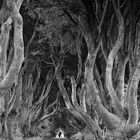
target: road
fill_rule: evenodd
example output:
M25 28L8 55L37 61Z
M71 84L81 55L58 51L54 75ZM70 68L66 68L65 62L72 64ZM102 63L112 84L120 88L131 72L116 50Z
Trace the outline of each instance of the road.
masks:
M68 140L70 139L64 138L43 138L43 139L39 137L35 137L33 138L29 138L23 139L26 140ZM14 140L23 140L21 137L14 137Z

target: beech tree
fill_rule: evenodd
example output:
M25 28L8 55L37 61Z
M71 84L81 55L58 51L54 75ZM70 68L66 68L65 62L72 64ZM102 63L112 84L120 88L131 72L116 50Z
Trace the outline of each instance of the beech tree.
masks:
M117 0L58 0L25 0L23 3L23 0L5 0L1 3L0 20L1 25L0 48L0 98L1 138L12 140L17 132L21 137L30 137L41 136L50 138L55 136L59 128L63 129L66 137L81 139L86 139L90 138L100 140L109 139L111 140L116 139L120 140L135 139L139 139L140 124L139 121L139 100L140 60L139 56L140 36L140 18L139 10L140 4L138 0ZM16 133L14 128L16 125Z
M23 29L23 22L22 17L19 12L20 7L23 1L21 1L19 0L16 4L15 1L5 1L5 3L3 5L1 12L2 17L1 24L2 22L1 31L0 43L1 53L1 101L3 100L3 96L7 96L14 84L16 87L18 79L18 74L22 65L22 63L24 59L24 48L22 31ZM14 34L13 33L14 40L13 38L14 50L13 54L14 53L12 61L9 68L7 66L7 47L8 49L10 31L12 22L13 22ZM8 118L3 122L4 124L2 125L5 125L6 137L10 137L10 133L8 132L12 131L7 129L11 128L11 120L8 119ZM2 104L1 109L6 111L5 114L9 113L8 112L8 111ZM6 100L4 100L6 106ZM6 72L7 67L8 68L8 69ZM7 118L7 115L6 116Z

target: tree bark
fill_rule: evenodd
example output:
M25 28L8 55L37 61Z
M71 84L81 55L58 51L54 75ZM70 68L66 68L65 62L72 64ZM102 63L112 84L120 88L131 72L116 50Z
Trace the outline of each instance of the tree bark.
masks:
M18 74L21 67L22 63L24 59L24 51L23 36L22 31L23 33L23 20L16 7L15 3L11 3L10 7L13 11L11 12L11 16L14 23L14 56L11 66L9 70L2 81L1 81L0 85L0 89L1 93L0 96L3 96L13 84L14 83L18 82L17 81Z
M100 100L99 93L99 91L96 86L96 82L94 78L93 80L94 75L93 77L93 61L95 60L91 59L90 60L88 59L92 57L90 55L89 58L87 58L88 65L86 65L85 70L86 86L87 91L91 96L92 103L94 108L98 114L99 116L99 118L103 119L106 124L109 128L111 130L113 130L121 126L122 124L123 126L123 122L120 119L120 118L115 115L114 115L111 113L106 109L105 108L102 104Z
M70 101L69 97L65 88L63 84L63 81L61 76L61 72L62 64L58 64L58 66L56 68L56 76L58 83L58 85L60 89L62 95L67 108L68 108L68 109L73 115L74 116L78 119L81 120L83 120L82 117L75 109L72 105Z
M121 103L122 107L124 107L124 103L125 97L126 96L124 91L125 81L124 82L125 78L125 72L126 64L128 60L128 57L124 57L123 59L123 56L120 56L119 60L117 61L119 61L118 68L116 76L117 76L117 88L116 89L119 100Z
M111 95L112 103L116 111L116 113L119 117L120 115L123 116L123 110L121 105L119 101L115 90L112 83L113 83L112 78L113 63L116 55L121 47L123 43L124 37L124 25L123 18L121 14L120 8L117 9L115 8L116 13L119 25L119 31L117 40L110 53L108 57L106 71L106 86L108 90L110 97Z
M1 54L3 51L2 59L1 59L3 62L3 66L0 67L3 72L1 73L6 74L5 76L3 78L0 83L0 96L1 96L5 95L8 91L13 85L13 84L17 82L18 73L21 67L22 63L24 59L24 48L22 30L23 23L22 18L18 11L18 7L19 9L22 3L23 2L19 1L20 3L17 8L16 5L14 1L6 1L7 3L8 8L11 9L11 18L10 16L4 25L5 30L7 34L6 36L5 34L6 39L5 37L6 40L2 40L6 43L0 45L3 45L1 46L0 46L1 50ZM10 68L8 72L6 73L6 69L7 53L7 47L9 40L9 30L12 22L13 20L14 28L14 57ZM10 139L12 139L12 130L8 129L8 124L11 129L13 124L8 121L9 118L7 118L5 123L5 127L7 131L7 137ZM7 113L7 110L6 111Z
M77 91L81 93L79 93L80 99L80 108L85 112L87 112L86 101L86 89L85 85L82 85L82 89L79 91Z
M11 25L12 19L8 18L10 19L6 21L7 22L3 24L1 28L0 44L0 52L1 56L0 61L0 71L1 71L0 76L0 80L1 82L4 77L6 73L6 67L7 53L7 49L9 42L9 32L11 28Z
M137 98L137 93L138 85L140 78L140 59L137 66L137 67L131 80L130 88L129 93L129 106L128 104L129 108L128 107L129 111L129 115L128 124L137 124L139 115L138 114Z
M96 122L89 117L86 113L87 112L83 112L83 111L80 107L77 101L76 92L76 83L73 77L72 77L71 81L72 85L72 93L73 97L72 95L72 101L74 106L79 114L84 118L87 125L87 126L93 135L94 136L98 138L98 136L101 140L102 136L102 132L100 128Z

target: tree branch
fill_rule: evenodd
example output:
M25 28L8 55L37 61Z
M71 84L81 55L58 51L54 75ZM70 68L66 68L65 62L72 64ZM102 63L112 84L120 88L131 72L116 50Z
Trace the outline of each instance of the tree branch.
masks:
M73 18L71 15L66 9L62 8L64 12L75 25L79 25L78 24Z
M100 128L96 122L94 121L84 112L83 111L80 107L77 101L76 92L76 83L74 77L71 78L72 90L72 101L74 106L78 112L84 119L89 129L92 133L94 135L97 137L99 136L101 138L102 137L102 133Z
M129 89L129 106L128 104L129 108L128 107L129 111L129 115L128 124L137 124L139 115L138 114L137 98L137 92L138 84L140 80L140 58L139 56L139 61L132 77ZM140 41L138 41L138 45L140 45ZM140 37L139 35L138 39ZM139 33L140 35L140 32Z
M76 79L76 83L79 83L80 77L81 79L82 71L82 55L80 43L79 40L80 42L80 32L77 38L77 46L78 60L78 74Z
M3 80L1 81L0 85L0 89L1 93L0 96L3 96L12 85L17 82L17 77L21 67L22 63L24 59L24 48L22 31L23 29L23 21L21 16L16 8L16 6L14 2L12 6L11 4L13 11L11 12L11 16L14 22L14 57L10 68ZM14 8L13 6L14 4Z
M122 108L119 102L118 98L116 94L116 92L113 86L112 81L112 75L113 63L116 55L121 47L123 43L124 37L124 25L123 18L121 14L121 12L119 8L117 10L115 6L114 6L118 21L119 25L119 31L117 40L115 44L108 57L106 71L106 86L111 97L112 101L113 104L116 109L116 113L119 115L120 115Z

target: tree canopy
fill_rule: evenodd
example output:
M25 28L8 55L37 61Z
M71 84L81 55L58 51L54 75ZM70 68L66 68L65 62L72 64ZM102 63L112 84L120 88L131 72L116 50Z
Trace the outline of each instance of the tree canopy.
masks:
M4 0L0 2L0 23L1 27L0 44L0 110L1 126L0 137L11 140L14 139L15 132L24 137L33 137L37 136L46 137L55 137L58 130L62 128L67 138L74 138L78 137L82 139L87 139L91 137L98 140L113 139L123 140L132 139L139 139L140 125L139 121L140 105L140 92L139 88L140 72L140 19L140 4L139 0L46 0ZM16 125L16 130L13 129Z

